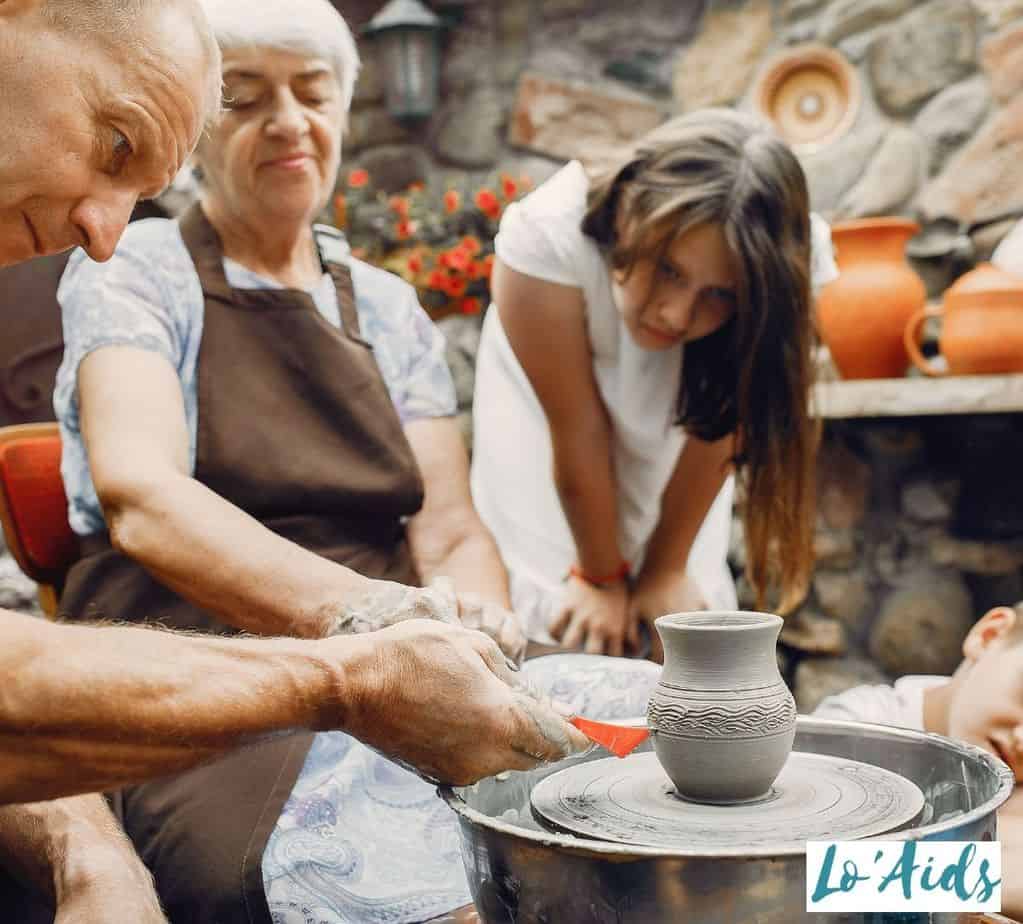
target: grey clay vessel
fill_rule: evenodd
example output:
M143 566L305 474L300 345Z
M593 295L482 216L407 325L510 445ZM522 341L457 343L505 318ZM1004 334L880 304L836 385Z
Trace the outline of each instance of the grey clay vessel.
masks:
M795 732L796 710L794 700L780 674L776 658L776 642L783 623L780 617L771 614L733 611L670 614L659 618L655 624L664 646L664 665L660 679L650 698L647 716L656 755L681 797L699 802L730 803L750 801L766 796L791 752Z

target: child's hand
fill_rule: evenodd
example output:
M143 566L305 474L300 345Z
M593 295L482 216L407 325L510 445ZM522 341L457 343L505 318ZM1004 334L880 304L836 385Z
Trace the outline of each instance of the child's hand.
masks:
M573 649L581 648L588 653L623 656L628 629L628 590L624 581L605 587L597 587L576 576L571 576L566 579L564 598L556 611L549 631L552 637L559 641L563 647Z
M685 570L667 573L641 574L637 581L629 602L630 647L634 650L638 649L640 623L647 623L651 640L650 659L662 664L663 660L663 649L654 625L655 620L660 616L671 613L699 611L707 609L708 605L698 585L690 578Z

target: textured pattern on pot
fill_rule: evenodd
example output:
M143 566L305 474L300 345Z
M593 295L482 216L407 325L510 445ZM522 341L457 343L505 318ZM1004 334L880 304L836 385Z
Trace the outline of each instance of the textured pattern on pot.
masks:
M774 650L783 620L772 614L734 611L671 614L657 619L656 627L664 645L665 659L661 677L651 696L647 717L657 758L682 798L714 803L746 802L767 796L790 753L795 732L796 707L779 671Z
M793 728L796 716L796 709L792 694L781 680L776 683L754 689L744 689L721 695L711 697L701 691L687 689L670 684L660 684L651 696L647 714L649 728L675 737L698 738L759 737L788 731Z

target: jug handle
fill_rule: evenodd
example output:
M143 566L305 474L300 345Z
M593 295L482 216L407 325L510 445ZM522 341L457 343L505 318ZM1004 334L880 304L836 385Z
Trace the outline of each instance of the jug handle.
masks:
M947 371L936 366L922 354L918 340L920 327L926 319L934 317L939 318L943 316L943 308L939 306L926 306L913 314L907 322L904 333L904 345L911 360L915 366L927 375L936 377L946 375Z

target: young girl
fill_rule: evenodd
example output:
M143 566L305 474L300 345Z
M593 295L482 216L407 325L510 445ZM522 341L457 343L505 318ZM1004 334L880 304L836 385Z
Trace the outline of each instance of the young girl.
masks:
M761 598L769 582L781 589L780 610L799 602L811 571L815 428L807 410L812 373L811 228L818 240L814 283L823 284L835 274L826 223L809 215L806 182L796 157L766 125L732 110L706 110L671 120L641 139L613 169L591 180L578 162L570 163L505 215L496 242L493 308L486 317L477 367L472 483L475 506L494 535L510 573L514 609L528 620L530 636L614 655L638 648L642 625L667 612L736 606L735 591L726 561L735 471L742 483L749 577Z

